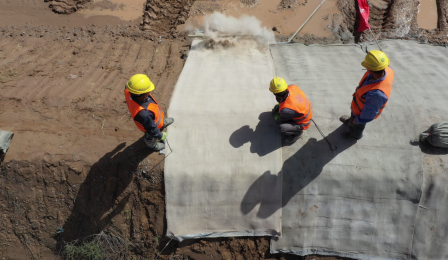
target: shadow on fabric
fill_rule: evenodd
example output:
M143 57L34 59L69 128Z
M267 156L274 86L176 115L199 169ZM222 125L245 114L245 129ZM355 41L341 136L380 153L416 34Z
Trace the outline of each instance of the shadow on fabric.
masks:
M448 148L437 147L433 146L427 141L426 140L424 141L410 141L410 144L414 146L416 146L418 145L422 153L433 155L447 155L448 153Z
M270 112L264 112L259 115L258 119L260 120L255 129L255 131L247 125L240 128L232 133L229 139L229 143L235 148L239 148L246 143L251 142L250 151L252 153L256 153L261 157L266 155L280 148L281 148L281 144L280 135L278 131L278 128L274 119Z
M98 233L108 225L113 217L121 213L129 199L133 191L128 191L124 192L133 179L133 176L140 162L153 152L147 149L143 137L131 145L125 148L126 143L119 144L115 149L110 152L105 154L99 161L93 164L83 183L80 186L71 214L67 219L63 226L64 232L58 235L57 239L60 246L63 241L72 241L79 238L83 238L89 235Z
M298 193L321 174L324 166L332 160L338 155L356 143L356 140L347 140L342 137L344 132L348 130L348 126L342 125L327 136L330 142L338 146L337 151L331 151L325 138L318 141L314 138L310 138L307 143L300 148L296 153L285 161L283 165L282 170L278 175L273 175L269 172L266 172L261 176L250 186L241 203L240 208L241 212L245 215L250 212L260 203L260 207L256 217L266 219L280 209L277 203L273 200L276 198L272 196L272 188L277 182L282 181L282 208ZM294 145L290 147L298 147Z

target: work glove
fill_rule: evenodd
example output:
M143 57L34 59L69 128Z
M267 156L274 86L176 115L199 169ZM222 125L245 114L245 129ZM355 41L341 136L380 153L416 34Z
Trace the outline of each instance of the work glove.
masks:
M160 141L165 141L165 140L167 137L167 133L166 132L162 132L162 139L161 137Z
M280 115L278 112L275 116L274 114L274 118L277 122L277 120L280 116Z
M271 113L273 116L277 115L279 112L279 104L276 104L272 110Z

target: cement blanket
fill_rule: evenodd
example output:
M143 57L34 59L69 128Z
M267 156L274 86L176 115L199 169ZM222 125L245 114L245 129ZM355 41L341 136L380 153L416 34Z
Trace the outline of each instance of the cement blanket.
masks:
M281 142L276 125L270 113L276 102L273 96L268 90L269 82L273 76L273 67L268 48L262 49L249 41L241 41L233 48L208 50L201 48L202 44L197 39L193 44L187 61L175 88L168 114L176 120L168 130L168 139L172 149L172 154L168 149L165 164L165 177L167 224L167 235L179 240L204 237L281 235Z
M301 255L313 254L345 256L360 259L410 259L413 250L412 245L417 213L422 190L422 173L420 148L409 143L417 135L418 129L413 110L414 104L408 100L412 78L419 74L398 65L397 58L391 54L400 52L403 65L407 63L406 57L415 55L410 47L403 48L404 41L382 43L384 50L390 55L391 65L396 71L394 84L390 100L381 117L367 125L362 139L356 142L343 139L341 134L349 128L339 122L340 115L349 115L352 95L362 76L365 72L360 64L366 53L360 46L306 46L298 44L274 45L271 50L277 75L285 78L288 83L299 85L312 102L314 109L314 119L333 145L337 145L337 151L332 151L313 125L295 145L283 148L283 236L279 239L272 239L271 252L276 253L283 252ZM430 62L421 55L422 59L426 61L426 67Z
M400 75L398 83L405 94L405 98L412 106L418 131L421 132L427 129L434 123L448 120L448 93L447 82L448 60L448 51L447 47L433 46L403 41L387 41L381 44L392 60L391 64ZM414 259L448 259L448 149L431 147L426 141L420 144L424 176L422 188L423 191L417 215L414 236L412 243L412 255L409 255Z

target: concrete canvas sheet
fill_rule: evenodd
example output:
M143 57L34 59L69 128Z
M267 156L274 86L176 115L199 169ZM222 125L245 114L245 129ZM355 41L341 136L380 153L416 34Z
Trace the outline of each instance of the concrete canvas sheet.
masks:
M409 143L417 134L417 127L412 105L406 97L408 90L403 86L403 82L409 79L409 75L399 67L395 67L395 62L392 58L391 65L395 70L395 79L390 99L382 115L377 119L367 125L362 139L358 141L344 139L341 134L349 129L338 120L341 115L350 115L350 105L353 93L361 78L365 72L360 64L366 53L358 46L306 46L299 44L271 45L276 75L283 77L290 84L297 84L306 94L313 105L313 118L337 150L332 151L313 124L296 144L283 148L283 200L282 237L272 239L271 252L276 253L283 252L301 255L314 254L343 256L358 259L408 259L412 254L412 243L423 178L420 148Z
M418 132L426 130L432 124L448 120L448 91L446 78L448 70L448 51L447 47L434 46L404 41L387 41L382 44L393 62L393 67L403 75L397 80L406 95L405 97L412 106L417 126ZM427 142L423 142L419 145L422 152L422 157L424 177L422 187L423 191L417 215L414 239L412 243L412 259L448 259L448 164L448 149L431 147Z
M172 149L172 154L168 148L165 164L165 179L167 226L167 236L180 240L191 238L237 236L278 236L281 232L281 142L276 125L270 113L276 102L274 97L268 90L269 83L273 76L273 68L269 50L261 47L250 41L241 41L231 48L209 50L202 47L201 41L195 40L186 63L175 88L168 113L176 121L168 129L168 141Z

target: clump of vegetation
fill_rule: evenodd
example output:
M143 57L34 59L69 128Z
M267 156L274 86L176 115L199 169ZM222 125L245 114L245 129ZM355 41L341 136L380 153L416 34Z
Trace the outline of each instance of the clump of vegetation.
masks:
M129 258L129 246L131 245L129 241L111 229L98 234L92 235L80 240L76 240L65 244L62 249L61 255L63 259L70 260L122 260Z
M104 259L105 253L101 248L101 246L95 241L91 241L89 242L78 245L77 246L74 242L66 244L64 247L64 256L68 259L72 259L74 260L79 259L100 260Z

